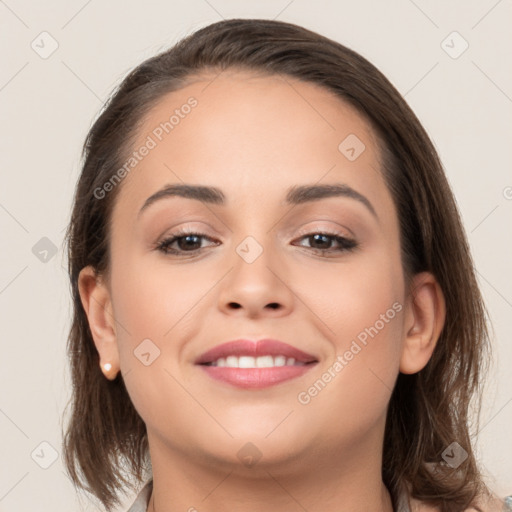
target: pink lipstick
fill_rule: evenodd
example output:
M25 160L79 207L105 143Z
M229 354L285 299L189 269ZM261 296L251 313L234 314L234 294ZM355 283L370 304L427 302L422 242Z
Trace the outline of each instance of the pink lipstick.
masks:
M302 351L290 345L277 340L265 339L254 341L240 339L219 345L202 354L195 362L212 378L243 388L262 388L270 386L301 376L315 366L318 361L315 356Z

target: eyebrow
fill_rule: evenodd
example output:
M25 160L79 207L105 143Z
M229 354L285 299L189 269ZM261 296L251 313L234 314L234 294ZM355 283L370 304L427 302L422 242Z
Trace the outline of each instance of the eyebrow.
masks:
M328 184L320 185L309 185L293 186L288 189L285 199L286 204L293 205L297 205L332 197L344 197L356 200L363 204L371 213L374 217L378 219L375 209L369 200L363 195L351 187L345 184ZM223 192L217 187L186 184L171 184L165 186L146 199L138 214L138 217L151 205L160 200L171 197L182 197L199 201L215 205L226 205L226 198Z

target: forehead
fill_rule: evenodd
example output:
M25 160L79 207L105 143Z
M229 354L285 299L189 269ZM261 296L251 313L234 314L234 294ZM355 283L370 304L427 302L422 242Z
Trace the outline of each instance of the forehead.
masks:
M367 121L352 107L323 87L286 76L266 76L244 71L226 70L219 74L205 74L194 77L185 87L165 95L147 113L137 132L133 150L139 153L137 161L124 178L114 214L130 215L134 219L146 198L165 185L176 183L189 183L215 186L224 190L228 205L247 205L247 197L260 208L263 203L281 201L290 185L321 183L344 183L362 190L376 202L388 199L380 194L385 186L379 167L378 152L374 135Z

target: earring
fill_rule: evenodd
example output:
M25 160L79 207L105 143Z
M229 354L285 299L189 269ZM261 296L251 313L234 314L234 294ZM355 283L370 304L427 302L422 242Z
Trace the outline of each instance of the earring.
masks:
M104 363L102 366L103 372L105 375L109 380L112 380L116 377L114 376L116 375L112 376L110 374L112 368L112 364L110 363ZM116 374L117 376L117 371Z

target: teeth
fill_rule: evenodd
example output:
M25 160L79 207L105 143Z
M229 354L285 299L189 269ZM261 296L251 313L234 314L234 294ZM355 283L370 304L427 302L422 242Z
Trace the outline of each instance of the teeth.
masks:
M250 359L254 359L254 361L256 365L256 367L261 368L271 367L275 366L274 362L274 358L272 356L268 355L269 356L263 356L256 358L247 358ZM240 367L242 367L242 359L244 358L240 358Z
M220 358L210 364L213 366L239 368L264 368L284 366L305 365L301 362L296 362L295 358L287 358L282 355L275 356L267 355L257 357L247 356L229 356L226 358Z
M274 358L274 362L275 366L285 366L286 364L286 357L284 356L275 356Z

